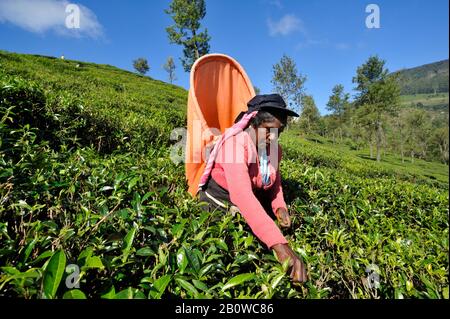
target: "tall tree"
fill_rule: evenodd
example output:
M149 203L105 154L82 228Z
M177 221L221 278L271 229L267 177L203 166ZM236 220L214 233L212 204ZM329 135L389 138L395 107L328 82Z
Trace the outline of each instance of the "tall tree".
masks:
M449 163L449 127L447 126L445 127L441 127L435 130L432 137L432 142L438 147L440 158L442 162L448 165Z
M301 75L297 70L296 62L291 58L284 54L279 62L273 66L273 76L271 81L274 86L275 91L281 95L285 100L288 104L290 108L294 110L299 112L302 104L302 99L304 95L304 84L306 80L306 76Z
M375 113L368 114L366 108L360 107L353 110L353 118L352 120L354 129L353 133L358 130L362 132L359 135L360 139L365 140L369 144L370 154L370 158L373 158L374 136L376 129L376 120L374 117Z
M338 129L338 125L336 117L333 115L326 115L322 117L322 120L326 129L326 133L327 135L331 135L333 139L333 143L335 143L335 134Z
M405 109L400 111L398 116L391 119L393 130L394 130L392 138L392 145L398 147L401 155L402 163L404 163L405 150L408 137L407 118L409 110Z
M431 122L428 114L425 110L417 109L411 109L409 113L407 114L406 121L408 129L408 141L409 149L411 156L411 162L414 162L414 156L425 158L427 150L427 142L430 137L430 128Z
M368 128L374 131L377 156L377 161L381 161L381 147L383 140L383 122L387 115L395 116L397 112L397 108L399 104L400 89L395 76L388 76L389 71L384 67L385 61L376 56L371 56L364 64L357 68L357 73L353 80L357 85L355 89L358 93L355 98L355 106L362 109L361 115L366 117L369 123Z
M320 127L320 114L318 109L312 96L308 95L303 96L302 110L300 116L299 122L300 127L305 131L310 134L311 133L316 133Z
M175 24L166 28L170 42L183 46L183 53L184 57L181 60L183 67L186 72L189 72L194 62L200 57L208 53L210 48L209 44L210 36L209 36L206 28L202 31L200 31L201 26L200 21L206 16L206 6L204 0L172 0L169 7L170 8L164 11L171 16Z
M331 111L333 115L334 114L339 116L343 114L344 112L348 107L350 95L349 94L344 92L344 86L340 84L338 84L334 86L332 90L332 94L329 98L329 100L327 104L327 110Z
M331 111L334 121L331 121L336 127L339 132L340 139L342 142L342 128L344 120L344 113L348 111L349 107L349 100L350 96L348 93L344 93L344 89L343 85L339 84L334 86L332 90L332 94L329 98L327 105L327 110ZM333 135L333 141L334 139L334 133Z
M173 83L174 80L176 80L175 71L176 66L172 57L170 57L166 60L168 61L163 65L164 70L168 73L170 83Z
M142 75L143 75L149 71L150 67L149 67L147 59L143 58L139 58L133 61L133 66L137 72L138 72Z

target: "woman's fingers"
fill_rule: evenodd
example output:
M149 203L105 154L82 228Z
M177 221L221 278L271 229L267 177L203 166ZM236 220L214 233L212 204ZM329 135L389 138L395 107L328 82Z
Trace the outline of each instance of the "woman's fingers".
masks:
M302 277L300 265L298 259L297 260L296 259L292 268L291 274L291 278L293 282L301 282Z
M299 260L300 276L300 280L301 282L305 282L307 281L307 277L306 268L304 264L301 260Z
M291 226L291 222L289 213L285 210L280 210L277 215L277 218L280 224L280 226L287 228L288 228Z
M288 259L288 266L290 270L290 277L293 282L303 282L307 281L307 274L305 266L303 263L287 244L278 244L273 246L279 261L283 264Z
M289 228L291 226L291 222L290 217L288 212L285 212L283 215L283 219L284 227Z
M306 270L303 263L298 259L296 259L292 268L290 276L293 282L306 282L307 280L307 275Z

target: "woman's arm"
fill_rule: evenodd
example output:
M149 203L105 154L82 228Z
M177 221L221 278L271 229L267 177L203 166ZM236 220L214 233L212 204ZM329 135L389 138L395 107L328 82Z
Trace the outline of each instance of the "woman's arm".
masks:
M246 145L238 138L229 138L223 145L220 152L235 152L236 158L240 157L242 160L231 161L228 163L221 163L224 173L231 202L238 207L242 215L256 236L270 248L277 244L286 244L288 243L275 223L267 214L259 201L254 194L252 189L250 177L248 169Z
M295 282L303 282L307 280L307 274L305 265L292 250L289 246L288 243L275 223L267 214L261 204L253 193L248 167L248 153L245 144L238 138L231 138L225 142L220 152L225 152L236 155L235 160L230 163L220 163L223 169L231 202L235 204L254 233L267 247L274 250L280 262L289 260L290 274L291 279ZM281 188L281 178L278 171L278 190L275 194L275 198L278 198L278 203L280 203L280 197L285 207L283 196Z

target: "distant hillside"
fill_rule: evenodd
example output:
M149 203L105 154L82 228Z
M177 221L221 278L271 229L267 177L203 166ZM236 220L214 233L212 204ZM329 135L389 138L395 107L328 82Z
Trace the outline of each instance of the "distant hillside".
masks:
M398 75L401 92L401 105L405 107L414 107L427 110L448 112L449 105L448 90L449 67L448 59L408 69L401 70L391 73Z
M398 75L401 88L401 95L427 94L448 93L449 91L448 83L449 75L449 65L448 59L408 69L404 69L393 73Z
M433 111L448 112L449 108L449 98L448 93L438 93L436 94L421 94L405 95L401 95L400 100L401 105L405 107L411 107Z

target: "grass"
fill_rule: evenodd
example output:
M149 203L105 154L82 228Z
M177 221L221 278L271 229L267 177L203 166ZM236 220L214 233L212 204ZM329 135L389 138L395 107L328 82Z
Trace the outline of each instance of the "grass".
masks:
M420 102L423 107L428 109L439 110L448 112L449 101L449 97L448 93L439 93L435 94L426 94L406 95L402 95L400 101L400 105L408 107L412 105L417 107Z
M333 143L329 139L318 136L310 137L301 135L296 129L288 130L285 134L281 136L281 142L293 143L293 147L300 150L302 149L313 150L321 154L332 154L336 157L340 157L342 163L339 167L347 168L350 171L354 171L352 164L362 166L374 172L383 171L389 176L395 177L404 180L414 181L415 180L432 185L440 185L441 187L448 188L449 176L449 166L438 162L430 162L415 158L413 163L410 158L406 156L403 163L401 157L396 154L392 154L388 152L382 156L381 162L377 163L375 158L371 159L369 149L352 150L349 146L344 143Z

